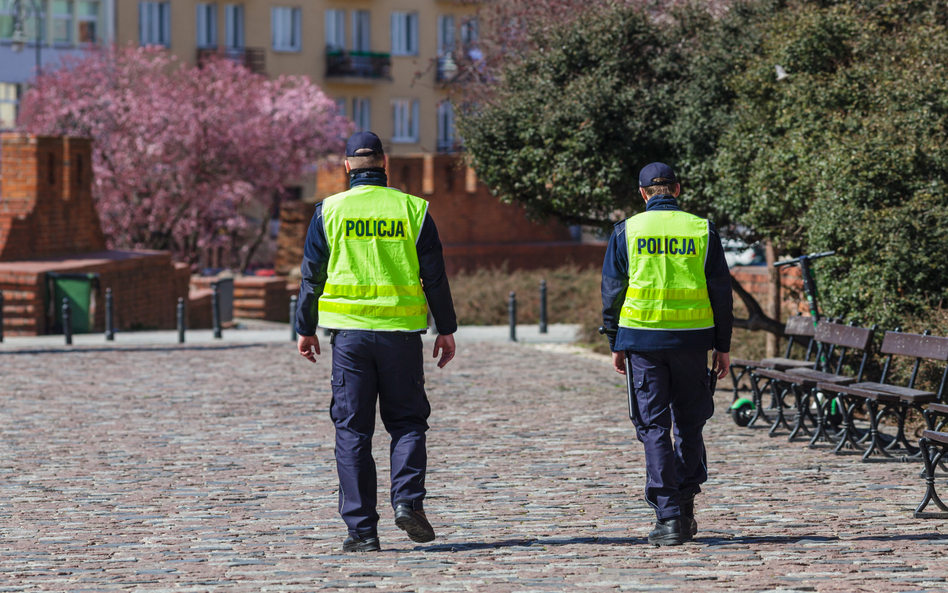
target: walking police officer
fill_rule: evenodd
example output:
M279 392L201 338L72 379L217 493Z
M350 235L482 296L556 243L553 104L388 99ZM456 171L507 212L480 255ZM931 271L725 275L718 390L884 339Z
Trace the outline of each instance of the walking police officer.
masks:
M314 363L320 352L316 324L332 329L332 400L329 412L336 429L335 455L339 480L339 511L348 528L344 551L378 551L376 496L376 471L372 453L376 398L384 425L391 438L391 497L396 523L414 542L429 542L437 537L424 512L427 420L431 410L426 396L421 334L426 331L429 305L439 332L432 356L442 355L437 365L443 368L455 355L456 318L444 264L442 247L426 201L387 187L386 160L379 137L369 131L352 135L346 146L346 169L350 176L350 190L324 199L317 207L306 238L296 322L299 353Z
M733 320L730 276L715 224L681 210L676 199L681 189L673 170L663 163L652 163L641 170L639 178L640 193L646 202L646 211L617 224L610 239L603 267L602 288L604 328L610 342L615 370L629 380L629 413L645 451L647 480L645 498L657 515L657 522L647 541L657 545L678 545L693 538L698 528L694 516L694 498L707 478L707 459L701 430L714 411L706 355L712 348L712 371L722 378L728 372L730 339Z

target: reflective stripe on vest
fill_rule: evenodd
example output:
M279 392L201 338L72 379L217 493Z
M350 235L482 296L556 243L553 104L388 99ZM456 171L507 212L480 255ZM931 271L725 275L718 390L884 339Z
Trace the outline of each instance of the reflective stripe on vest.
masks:
M627 328L659 330L689 330L710 328L714 326L704 269L709 239L709 221L681 211L653 211L643 213L627 220L625 229L629 255L629 286L620 315L619 325Z
M420 279L416 242L425 218L428 202L393 189L374 186L361 186L325 199L323 203L323 221L330 253L326 283L318 304L320 326L335 329L358 329L380 331L415 331L427 328L427 305Z

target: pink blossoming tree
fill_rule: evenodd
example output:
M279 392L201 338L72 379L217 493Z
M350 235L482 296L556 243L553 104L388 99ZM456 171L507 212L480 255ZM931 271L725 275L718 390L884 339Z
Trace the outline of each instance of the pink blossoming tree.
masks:
M223 247L231 255L230 266L244 270L268 232L270 213L284 194L284 185L300 178L318 159L341 150L351 124L338 114L334 102L306 77L282 77L270 80L226 59L212 59L197 67L182 64L166 51L154 48L119 48L95 53L38 77L24 99L19 126L32 134L85 136L94 139L94 197L110 247L171 250L179 260L195 265L203 249Z

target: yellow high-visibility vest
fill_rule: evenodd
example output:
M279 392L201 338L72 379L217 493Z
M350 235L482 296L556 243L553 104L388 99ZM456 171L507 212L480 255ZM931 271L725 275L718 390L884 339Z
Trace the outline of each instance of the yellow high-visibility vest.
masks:
M714 327L714 320L709 298L704 267L707 255L710 233L710 222L682 211L650 211L628 218L625 227L629 256L629 284L618 325L629 328L652 330L694 330Z

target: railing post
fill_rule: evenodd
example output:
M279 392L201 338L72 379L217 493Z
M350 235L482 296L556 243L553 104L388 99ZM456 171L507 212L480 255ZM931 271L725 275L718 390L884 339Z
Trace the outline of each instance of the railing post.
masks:
M3 310L4 306L4 296L2 291L0 291L0 343L2 343L4 338L4 326L3 328L4 320L4 314Z
M508 311L510 331L510 341L517 341L516 332L516 326L517 316L515 292L511 291L509 294L508 307Z
M178 343L185 343L185 303L183 297L179 297L176 309L178 339Z
M105 305L106 309L105 316L105 339L108 341L114 341L115 334L114 321L114 306L111 288L106 288Z
M539 333L543 334L548 333L547 312L547 284L545 279L540 281L540 300L539 323Z
M215 339L221 339L222 337L219 290L217 283L216 282L211 284L212 290L212 317L213 335Z
M71 309L68 298L63 298L62 310L63 328L66 345L72 345L72 330Z
M295 320L297 309L298 297L294 295L290 297L289 314L290 333L290 337L292 342L297 342L297 334L295 330Z

